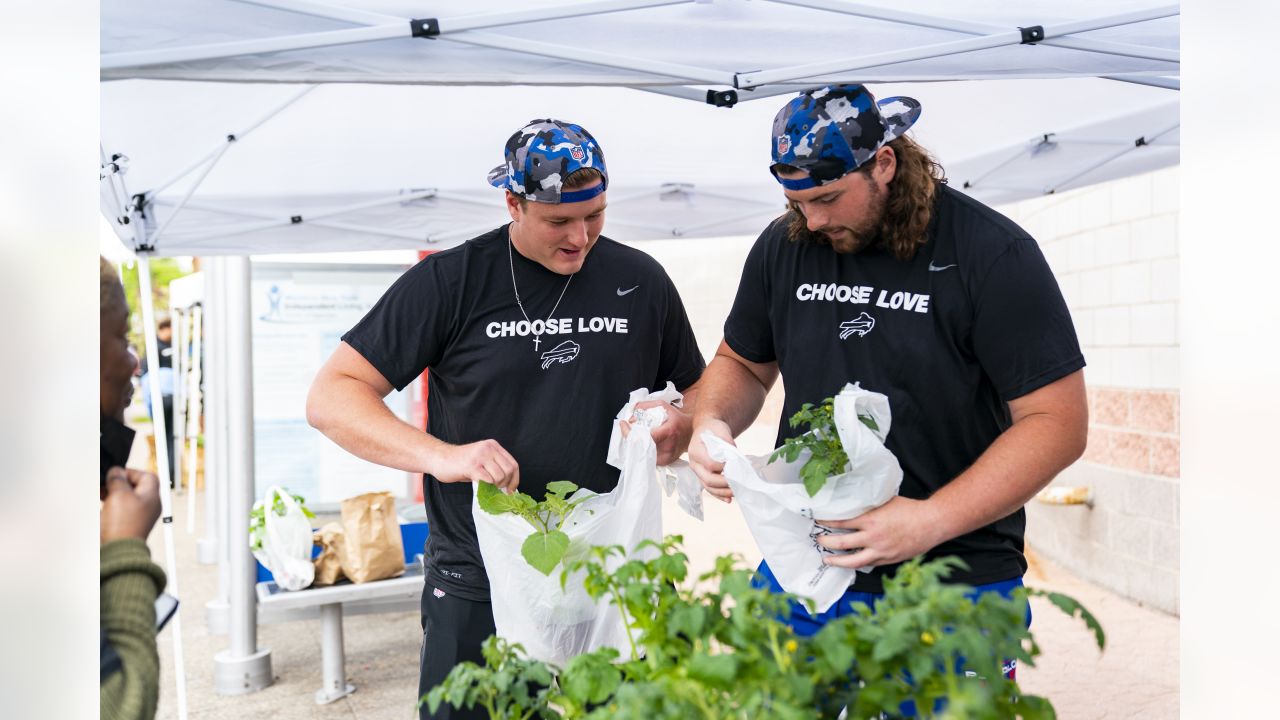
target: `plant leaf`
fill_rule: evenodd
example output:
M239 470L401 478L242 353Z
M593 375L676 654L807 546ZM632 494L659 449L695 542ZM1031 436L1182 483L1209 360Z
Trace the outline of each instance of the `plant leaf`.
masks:
M545 575L549 575L551 571L563 558L570 543L568 535L558 530L554 530L547 533L535 532L528 537L523 544L521 550L522 555L531 566Z
M555 496L565 500L579 488L576 484L568 481L554 481L547 484L546 493L547 497Z
M508 495L491 483L485 482L478 482L475 487L478 503L485 512L495 515L510 513L522 514L523 506L520 496L524 494L518 492Z

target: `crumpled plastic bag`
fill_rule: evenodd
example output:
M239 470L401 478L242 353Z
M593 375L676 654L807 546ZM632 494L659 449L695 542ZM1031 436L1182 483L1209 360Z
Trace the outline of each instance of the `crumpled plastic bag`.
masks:
M819 536L839 531L816 524L815 518L829 520L854 518L887 502L897 495L903 474L896 457L883 445L892 424L887 396L860 388L859 384L847 384L834 399L834 418L841 444L850 460L850 471L830 478L816 495L809 497L799 473L810 454L806 451L790 464L780 459L770 465L768 457L747 457L731 444L705 431L701 436L712 459L725 463L723 474L768 565L784 591L813 600L819 613L826 611L842 596L857 572L852 569L825 565L824 556L848 552L830 550L816 543ZM880 430L874 432L858 419L859 414L871 416Z
M278 587L285 591L301 590L311 585L315 569L311 557L313 542L311 524L302 509L289 492L278 486L272 486L267 491L262 501L265 511L265 528L261 550L253 551L255 558L271 572ZM280 499L286 511L284 516L277 515L273 510L276 497Z
M593 601L583 589L584 572L572 573L561 587L562 564L546 576L529 565L518 550L533 529L525 520L513 514L492 515L481 509L473 495L473 513L479 545L489 582L496 633L508 641L522 644L530 657L562 666L572 657L606 646L616 648L623 657L630 657L630 646L622 616L607 596ZM608 493L593 495L575 509L561 529L571 538L563 563L570 564L596 545L622 545L633 559L651 559L657 553L651 547L637 554L633 549L643 540L659 541L662 536L661 498L655 482L656 448L647 425L636 423L624 440L615 425L616 443L611 440L608 463L621 470L617 486ZM629 406L648 398L648 390L633 391ZM580 487L569 500L593 494ZM615 568L624 560L614 557L609 564Z
M668 498L675 494L678 505L684 512L699 520L704 520L701 483L687 461L677 459L668 465L655 467L656 478ZM677 390L672 382L668 381L664 390L652 393L643 388L632 391L627 402L614 418L631 422L632 427L642 426L651 430L661 425L667 418L666 410L661 407L653 407L640 410L635 409L637 404L653 400L664 401L678 408L683 407L683 395ZM610 440L607 462L616 467L620 467L621 430L615 421Z

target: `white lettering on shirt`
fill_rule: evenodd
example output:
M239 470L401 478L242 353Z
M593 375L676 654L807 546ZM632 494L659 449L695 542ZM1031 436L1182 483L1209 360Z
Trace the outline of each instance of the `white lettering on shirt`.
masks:
M875 288L863 285L817 284L803 283L797 286L795 294L796 299L802 302L832 302L865 305L872 303L872 295ZM874 303L878 307L928 314L930 304L930 295L914 293L903 291L893 292L881 289Z

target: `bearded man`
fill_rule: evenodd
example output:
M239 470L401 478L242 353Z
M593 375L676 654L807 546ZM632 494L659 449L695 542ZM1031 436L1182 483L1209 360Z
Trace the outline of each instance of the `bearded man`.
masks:
M957 556L968 565L949 580L1006 595L1019 585L1027 566L1023 552L1024 504L1084 452L1087 422L1082 356L1067 306L1035 240L1007 218L946 185L940 165L904 133L920 116L920 103L908 97L878 101L861 85L842 85L808 91L790 101L773 121L771 171L782 187L790 209L763 232L749 254L718 353L702 377L689 456L706 489L721 499L731 500L731 489L699 438L704 430L729 441L753 422L779 374L785 385L784 419L808 403L818 404L852 381L888 397L894 422L886 443L905 471L898 498L856 518L828 518L822 523L849 532L820 537L829 549L851 552L826 556L828 564L873 570L858 574L844 597L816 619L798 606L790 622L804 636L862 603L874 607L885 578L910 557ZM783 422L776 443L803 432ZM760 574L777 590L767 564Z

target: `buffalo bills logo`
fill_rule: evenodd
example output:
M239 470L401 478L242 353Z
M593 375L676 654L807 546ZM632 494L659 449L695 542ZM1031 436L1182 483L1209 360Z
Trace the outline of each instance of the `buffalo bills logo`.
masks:
M568 363L574 360L578 355L581 347L576 343L570 340L566 340L551 350L541 355L541 368L545 370L555 363Z
M863 311L857 318L841 323L840 328L840 339L844 340L855 334L862 338L873 329L875 325L875 319Z
M576 161L580 162L584 160L587 155L581 146L575 146L570 149L570 156Z
M789 136L783 135L776 138L777 154L780 156L787 154L791 147L791 142Z

